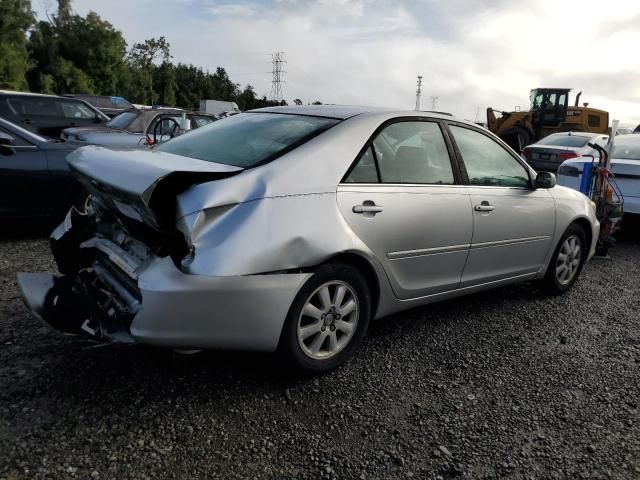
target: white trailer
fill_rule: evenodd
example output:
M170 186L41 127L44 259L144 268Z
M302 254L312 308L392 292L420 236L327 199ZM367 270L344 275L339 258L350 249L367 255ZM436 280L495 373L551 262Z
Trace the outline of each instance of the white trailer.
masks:
M225 113L239 113L240 111L237 104L234 102L214 100L200 100L200 111L215 115L219 115Z

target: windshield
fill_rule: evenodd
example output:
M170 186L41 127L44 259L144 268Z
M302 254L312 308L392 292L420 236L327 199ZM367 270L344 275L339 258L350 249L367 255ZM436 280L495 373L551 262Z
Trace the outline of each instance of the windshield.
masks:
M612 157L616 159L623 159L640 160L640 135L634 134L634 137L624 138L625 139L619 138L615 139L614 148Z
M571 147L575 147L577 148L585 146L591 139L591 137L578 136L572 135L550 135L537 142L538 145L558 146Z
M109 127L114 128L120 128L124 129L138 116L139 112L127 111L129 112L124 112L118 115L111 120L105 124Z
M207 161L246 168L253 167L272 160L321 133L339 122L335 119L285 114L259 113L243 113L205 126L193 131L188 135L180 136L157 147L158 150Z

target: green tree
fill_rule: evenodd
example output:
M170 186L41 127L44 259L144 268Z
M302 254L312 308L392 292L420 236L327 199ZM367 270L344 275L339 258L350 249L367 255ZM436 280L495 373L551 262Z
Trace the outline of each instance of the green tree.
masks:
M157 69L155 62L160 61L164 64L168 64L171 58L170 49L170 45L163 35L157 39L153 38L145 40L143 43L136 43L128 53L127 58L129 64L132 68L141 70L146 74L148 81L147 88L142 89L147 91L148 95L145 95L145 100L152 104L159 98L154 91L154 74Z
M91 93L114 95L122 83L120 79L125 70L124 56L126 51L126 43L121 33L109 23L101 19L94 11L83 17L72 13L70 0L60 0L58 12L50 22L40 20L31 33L29 41L29 50L34 65L28 76L30 87L35 90L43 90L47 86L43 82L53 83L53 88L56 93Z
M6 88L20 90L27 88L26 74L29 66L29 59L27 47L27 30L34 24L34 15L31 9L31 4L29 0L0 0L0 88Z
M121 95L136 103L160 103L170 106L176 105L191 109L197 109L201 99L236 101L243 110L275 105L287 105L284 101L278 103L256 95L253 87L248 85L243 89L231 80L224 67L217 67L213 73L193 65L175 64L171 62L170 44L165 37L153 38L134 44L127 52L127 45L120 31L93 12L84 17L73 13L72 0L58 0L58 10L51 20L38 22L31 30L27 44L28 59L30 67L26 74L29 87L34 91L53 93L91 93L105 95ZM15 12L27 12L27 19L20 26L24 51L25 33L33 23L29 0L0 0L1 11L0 24L0 53L9 42L5 40ZM5 55L0 57L0 82L11 83L2 76L2 72L20 72L18 68L6 68L11 60ZM22 71L16 75L24 83L24 72L27 67L27 56L22 56L25 62Z
M297 98L295 99L294 100L294 104L298 106L300 106L304 103L298 98Z
M176 78L174 65L172 63L165 61L159 67L155 69L155 74L154 85L159 93L158 100L160 104L168 106L175 106L176 102Z

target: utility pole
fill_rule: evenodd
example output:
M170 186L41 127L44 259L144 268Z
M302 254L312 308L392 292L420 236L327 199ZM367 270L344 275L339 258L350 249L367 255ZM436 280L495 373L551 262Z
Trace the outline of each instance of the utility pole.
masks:
M415 111L419 111L420 109L421 86L422 84L422 76L418 75L420 76L417 76L417 85L416 96Z
M437 111L438 109L438 103L439 97L437 96L432 96L430 97L431 101L431 110L433 111Z
M284 52L277 52L272 55L272 79L271 100L274 102L279 103L283 100L282 85L284 82L283 78L283 74L286 73L282 68L284 63L287 63L284 59Z

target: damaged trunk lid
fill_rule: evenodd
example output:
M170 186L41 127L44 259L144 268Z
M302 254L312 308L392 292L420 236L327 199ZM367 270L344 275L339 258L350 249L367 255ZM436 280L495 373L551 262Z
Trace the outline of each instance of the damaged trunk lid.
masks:
M146 224L159 231L172 228L175 220L175 206L176 196L191 186L200 183L226 178L241 172L244 168L199 160L169 153L151 150L115 150L93 146L81 147L69 155L67 161L73 173L88 191L102 203L111 209L129 218Z

